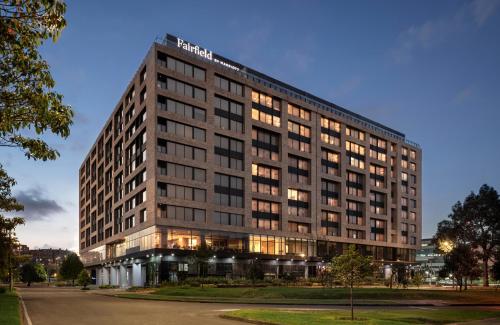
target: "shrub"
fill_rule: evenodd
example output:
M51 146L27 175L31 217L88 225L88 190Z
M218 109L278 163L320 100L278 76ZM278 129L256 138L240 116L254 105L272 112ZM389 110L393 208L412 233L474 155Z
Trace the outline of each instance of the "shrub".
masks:
M2 294L6 293L7 290L6 287L0 287L0 294Z

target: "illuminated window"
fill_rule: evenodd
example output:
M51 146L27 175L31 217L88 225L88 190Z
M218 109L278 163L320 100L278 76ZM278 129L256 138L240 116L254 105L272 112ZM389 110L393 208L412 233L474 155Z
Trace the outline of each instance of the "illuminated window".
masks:
M305 191L301 191L296 189L288 189L288 215L293 216L306 217L310 217L309 210L309 192Z
M333 175L340 176L340 154L326 149L322 149L321 168L322 173Z
M280 100L256 91L252 90L252 119L260 121L273 126L279 127L281 126L280 117L281 113L281 109Z
M371 193L370 191L370 210L372 213L379 214L385 214L386 212L385 205L386 207L386 195L382 193L372 191Z
M325 210L321 211L321 229L320 231L322 235L335 236L339 236L340 234L340 227L339 223L340 219L339 213L330 211L323 211Z
M329 144L335 145L336 146L340 146L340 123L337 122L333 120L323 117L321 117L321 138L322 142Z
M253 199L252 202L252 226L253 228L274 230L278 230L279 228L280 204L275 202Z
M288 114L293 116L298 117L305 120L310 121L311 119L311 113L310 111L296 106L289 103L288 106Z
M387 143L386 141L379 138L378 137L370 136L370 157L373 158L380 160L385 162L387 158Z
M385 188L385 180L386 168L384 167L379 166L371 164L370 167L370 183L371 185L376 187Z
M365 147L355 143L348 141L346 141L346 152L349 163L349 165L362 169L366 168L365 167Z
M279 177L279 169L263 165L252 164L252 192L264 193L275 196L279 195L279 188L280 184Z
M364 175L356 173L347 171L347 180L346 185L348 194L351 195L362 197L364 194L364 187L363 176Z
M385 241L386 239L385 233L386 225L386 220L372 219L370 221L370 240L377 241Z
M311 132L309 127L290 121L288 121L288 146L293 149L306 152L311 152Z
M339 192L340 184L336 182L326 180L322 179L321 182L321 203L325 205L334 206L339 206L340 204L340 197Z
M348 224L364 225L364 208L363 203L354 201L347 200L346 218Z
M365 139L365 134L364 132L354 128L347 126L346 129L346 135L359 140L362 141L366 140Z

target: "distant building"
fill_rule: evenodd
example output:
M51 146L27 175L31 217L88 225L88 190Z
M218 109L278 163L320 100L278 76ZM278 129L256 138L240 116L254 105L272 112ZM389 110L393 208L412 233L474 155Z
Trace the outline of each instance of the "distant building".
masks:
M48 271L53 270L58 270L61 264L65 257L73 252L69 250L63 249L54 249L50 248L48 249L37 249L29 250L23 254L31 255L32 261L38 263L43 264Z
M432 239L422 239L421 244L421 249L417 250L416 257L416 261L426 272L427 277L427 281L431 281L433 282L437 280L438 272L443 268L444 264L444 258L442 254L440 254L435 244L432 243Z

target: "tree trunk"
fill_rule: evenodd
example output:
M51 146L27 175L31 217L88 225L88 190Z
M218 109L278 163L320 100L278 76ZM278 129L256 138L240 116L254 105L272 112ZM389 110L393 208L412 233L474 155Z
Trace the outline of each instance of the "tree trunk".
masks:
M483 257L483 286L485 287L489 287L489 275L488 264L489 260L486 256L484 259Z
M351 313L351 318L352 322L354 320L354 316L353 301L353 284L351 281L350 290L350 297Z
M464 288L465 292L468 288L468 284L467 277L465 277L464 280L465 285Z
M8 256L8 260L9 266L8 264L9 272L9 289L11 293L13 290L13 285L14 283L13 278L12 259L12 239L11 230L9 230L9 239Z

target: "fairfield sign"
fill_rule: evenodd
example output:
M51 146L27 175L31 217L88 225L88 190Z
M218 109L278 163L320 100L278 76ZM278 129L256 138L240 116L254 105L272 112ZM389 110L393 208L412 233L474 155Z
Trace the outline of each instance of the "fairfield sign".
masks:
M227 62L220 57L215 54L211 51L203 48L197 45L194 45L180 38L175 37L177 47L194 54L210 61L221 65L225 67L237 71L241 69ZM172 36L168 35L168 37L174 37Z

